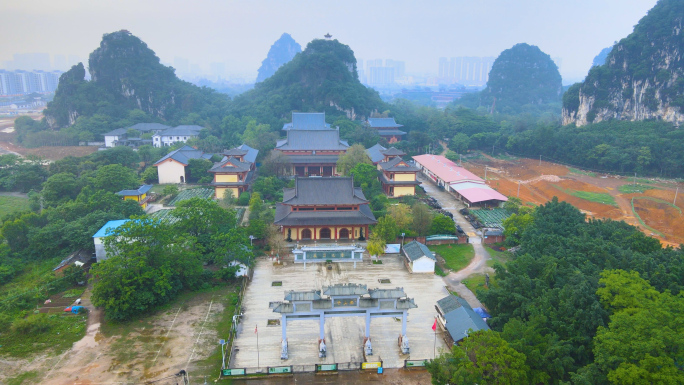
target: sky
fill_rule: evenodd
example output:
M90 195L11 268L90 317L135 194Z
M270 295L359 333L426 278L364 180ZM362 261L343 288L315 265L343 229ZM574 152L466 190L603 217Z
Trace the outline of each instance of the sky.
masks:
M173 64L175 57L186 58L208 71L212 62L225 63L227 73L256 78L257 70L272 44L286 31L304 48L308 42L327 33L353 49L357 59L390 59L406 61L406 73L437 73L439 57L470 56L498 56L501 51L523 42L537 46L552 57L562 58L561 73L565 83L583 80L596 54L632 32L633 26L655 5L656 0L364 0L329 1L325 0L236 1L226 0L96 0L25 0L0 2L0 62L11 60L15 53L46 52L50 54L77 55L83 60L98 46L103 34L126 29L143 40L166 64Z

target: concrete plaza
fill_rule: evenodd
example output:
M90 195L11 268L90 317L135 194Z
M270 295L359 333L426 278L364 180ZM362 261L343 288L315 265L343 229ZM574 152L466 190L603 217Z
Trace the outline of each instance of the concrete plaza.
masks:
M327 346L327 357L319 359L317 345L319 330L318 320L290 320L287 325L287 337L289 345L289 360L280 360L282 330L279 324L268 325L270 320L280 320L281 316L268 307L271 302L283 301L285 292L291 290L312 290L339 283L352 283L365 284L370 288L389 288L402 287L409 298L414 298L418 308L409 310L407 329L411 354L402 355L397 341L401 331L401 318L374 318L371 323L370 334L374 353L365 361L383 361L383 366L389 368L402 368L406 359L416 360L433 359L435 349L438 353L446 347L438 328L436 338L431 328L436 314L435 305L437 301L448 294L442 279L434 274L409 274L398 255L381 257L383 264L372 264L366 254L363 263L339 263L334 264L332 270L327 270L324 263L307 263L306 270L302 264L294 264L291 256L281 265L275 265L271 260L262 258L257 261L252 282L247 289L244 299L244 314L234 347L235 351L231 364L232 368L251 368L287 365L308 365L327 363L364 362L363 343L366 318L357 316L325 318L325 338ZM275 281L281 281L283 286L272 286ZM380 279L389 279L391 283L380 283ZM258 328L258 352L255 328Z

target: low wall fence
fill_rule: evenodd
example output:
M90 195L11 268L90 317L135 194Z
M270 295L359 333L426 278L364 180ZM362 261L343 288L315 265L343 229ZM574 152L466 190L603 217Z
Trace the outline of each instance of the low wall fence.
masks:
M221 377L230 377L237 378L245 376L258 375L272 375L285 374L308 373L318 373L344 371L367 370L377 370L384 367L382 361L374 362L351 362L323 364L287 365L282 366L264 367L224 368L221 372ZM406 360L404 364L405 368L417 367L424 366L424 360Z
M414 240L423 244L428 245L454 244L467 244L469 239L467 235L450 235L443 238L431 238L434 236L428 236L404 237L403 242L405 244ZM396 243L402 243L402 238L397 236Z

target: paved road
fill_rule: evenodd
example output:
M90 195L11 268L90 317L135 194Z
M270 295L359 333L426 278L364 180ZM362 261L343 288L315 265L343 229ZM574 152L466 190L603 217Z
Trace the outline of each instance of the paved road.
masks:
M475 253L474 257L470 264L463 269L457 272L452 272L447 276L443 278L450 290L456 292L462 297L467 300L472 307L482 307L481 303L476 297L461 281L474 274L482 274L494 271L493 269L487 266L486 261L492 258L481 243L481 232L475 230L472 226L458 211L466 206L451 194L440 189L434 184L419 174L419 179L427 194L435 198L443 208L454 215L454 220L469 236L469 241L473 246Z

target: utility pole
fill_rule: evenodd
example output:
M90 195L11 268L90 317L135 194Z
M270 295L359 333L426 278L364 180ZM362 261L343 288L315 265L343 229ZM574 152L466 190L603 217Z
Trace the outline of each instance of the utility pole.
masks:
M494 156L494 151L495 145L493 145L492 148L492 156Z
M539 158L540 159L539 162L539 166L541 166L542 156L541 154Z
M459 154L459 166L462 166L462 156L463 155Z
M636 186L636 178L637 174L635 171L634 180L634 186Z
M518 187L517 196L519 198L520 189L520 185L521 181L519 179L518 183Z
M485 175L484 178L486 182L487 179L487 166L485 166Z
M673 205L676 205L676 201L678 193L678 185L677 187L673 203Z

